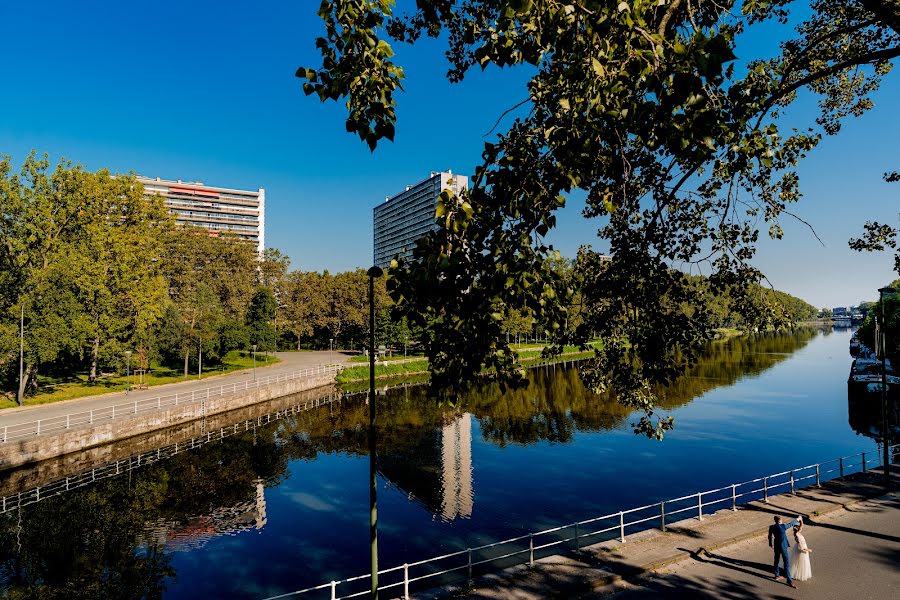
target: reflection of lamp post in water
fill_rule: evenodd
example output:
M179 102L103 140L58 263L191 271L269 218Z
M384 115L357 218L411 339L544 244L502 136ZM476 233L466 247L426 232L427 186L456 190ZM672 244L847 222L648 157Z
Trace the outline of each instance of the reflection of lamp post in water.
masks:
M890 452L889 429L888 424L886 367L887 353L885 324L885 294L892 294L896 291L891 287L885 287L879 289L881 307L881 325L879 333L880 340L877 341L881 348L881 390L882 428L883 472L885 486L890 486Z
M374 266L368 270L369 282L369 307L370 311L369 320L369 364L370 368L369 405L369 468L370 504L370 543L371 565L371 599L378 600L378 561L377 538L377 501L376 454L376 410L375 379L375 317L374 294L374 280L384 274L381 268Z
M126 365L126 376L127 386L126 393L131 390L130 367L130 359L132 354L132 350L126 350L125 353L127 361Z
M256 380L256 358L257 344L253 344L252 346L253 364L253 378L255 382Z

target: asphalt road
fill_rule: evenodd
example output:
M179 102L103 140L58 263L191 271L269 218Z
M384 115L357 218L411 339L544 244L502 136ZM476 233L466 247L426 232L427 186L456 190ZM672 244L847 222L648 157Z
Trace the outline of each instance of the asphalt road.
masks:
M0 410L0 427L54 417L76 412L101 409L114 405L155 398L171 394L190 392L233 383L254 380L252 369L234 373L215 376L199 380L183 382L151 387L145 390L133 390L128 393L120 392L47 404ZM282 360L278 364L256 368L256 376L261 377L292 372L305 368L323 365L332 365L346 362L351 356L339 352L319 351L315 352L281 352L276 355Z
M674 599L709 600L789 599L832 600L886 600L900 597L900 495L895 493L887 497L865 501L848 510L828 515L820 520L810 517L804 530L808 545L813 551L811 557L812 579L797 583L798 590L772 579L772 552L763 538L746 541L708 555L697 555L670 568L666 573L627 584L622 592L601 597L617 600Z

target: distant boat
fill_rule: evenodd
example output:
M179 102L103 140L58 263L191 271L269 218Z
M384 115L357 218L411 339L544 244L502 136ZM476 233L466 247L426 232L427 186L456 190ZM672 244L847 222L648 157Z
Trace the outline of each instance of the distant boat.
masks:
M881 361L871 358L856 358L852 364L848 381L848 392L858 397L873 396L880 399L883 386ZM885 380L887 384L887 395L893 399L900 395L900 378L894 370L889 360L885 360Z
M856 334L854 334L850 341L850 348L849 346L851 356L855 357L859 355L861 347L861 344L859 340L856 336Z

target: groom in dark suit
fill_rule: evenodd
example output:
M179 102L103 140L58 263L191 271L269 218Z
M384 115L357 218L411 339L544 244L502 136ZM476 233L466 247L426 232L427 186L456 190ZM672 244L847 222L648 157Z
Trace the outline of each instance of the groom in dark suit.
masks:
M773 525L768 528L768 545L774 549L774 572L776 580L781 578L779 566L780 560L783 561L786 580L787 584L793 588L798 587L792 582L790 571L789 543L787 531L802 520L800 515L794 520L784 525L780 516L775 516Z

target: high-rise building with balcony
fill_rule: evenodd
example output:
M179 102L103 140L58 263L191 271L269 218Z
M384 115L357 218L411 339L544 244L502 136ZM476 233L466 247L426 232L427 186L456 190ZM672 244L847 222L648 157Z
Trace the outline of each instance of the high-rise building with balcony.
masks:
M387 197L384 202L374 208L374 264L385 269L396 255L406 258L411 256L417 240L430 231L436 228L435 221L436 201L441 192L447 188L459 194L467 188L468 180L467 176L455 175L449 170L445 172L432 172L428 178L416 184L407 186L405 190L391 197Z
M159 194L178 224L203 228L216 234L228 232L255 244L260 255L265 251L265 190L261 188L255 191L241 190L208 186L200 182L189 182L167 180L138 176L137 180L143 184L145 192L148 196Z

